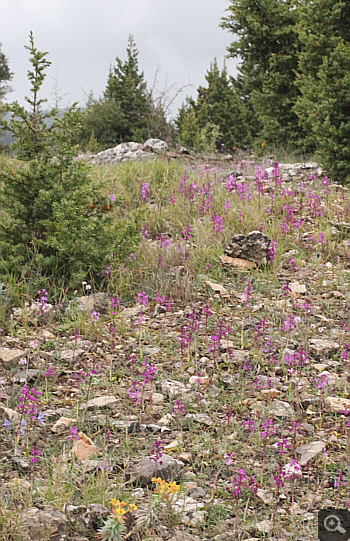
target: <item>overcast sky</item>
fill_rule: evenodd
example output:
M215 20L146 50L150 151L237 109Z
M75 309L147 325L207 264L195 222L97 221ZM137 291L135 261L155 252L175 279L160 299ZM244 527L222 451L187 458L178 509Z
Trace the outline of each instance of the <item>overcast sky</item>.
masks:
M95 97L101 96L106 85L109 67L115 63L116 55L125 60L128 35L133 33L139 52L139 67L144 71L147 82L151 86L156 72L159 67L159 90L175 85L173 92L184 85L191 84L176 101L173 115L188 93L195 96L198 85L205 83L205 74L215 56L221 68L227 52L226 48L232 40L232 35L218 26L221 18L230 4L229 0L0 0L0 41L14 76L11 85L14 91L7 95L7 101L17 100L24 105L24 97L29 91L29 84L26 75L29 68L28 52L24 47L28 42L29 30L33 31L36 45L39 50L49 52L48 58L52 63L43 87L43 97L48 98L50 105L54 105L54 90L56 77L60 97L63 96L62 107L77 101L84 107L86 95L92 90ZM227 59L228 73L235 74L235 61Z

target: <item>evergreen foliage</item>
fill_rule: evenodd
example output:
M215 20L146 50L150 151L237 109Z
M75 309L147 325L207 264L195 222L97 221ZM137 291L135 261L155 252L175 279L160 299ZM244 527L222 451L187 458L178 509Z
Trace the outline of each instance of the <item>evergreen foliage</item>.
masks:
M145 81L143 72L139 73L138 60L138 51L133 36L129 36L127 48L127 59L123 62L120 58L116 58L116 65L110 71L104 96L106 100L112 100L119 105L122 115L121 121L119 125L119 137L120 141L132 140L141 141L148 137L147 126L147 117L149 109L147 90L147 86Z
M79 141L82 147L86 149L93 133L101 149L114 147L121 142L121 127L125 122L124 116L119 104L112 99L108 100L102 99L95 100L91 98L87 104L87 111L82 115L81 122L81 128L79 136Z
M0 45L0 104L6 94L10 89L8 84L14 74L10 71L8 58L4 54L1 49L1 43Z
M336 0L315 0L311 2L305 0L300 7L300 20L298 28L302 48L299 58L299 71L297 81L300 94L295 107L308 142L315 145L325 168L332 178L341 182L350 181L350 25L350 4L344 1Z
M248 110L235 88L234 81L228 75L226 65L220 70L215 58L206 74L207 87L200 86L197 91L197 100L189 99L180 109L176 121L179 132L180 141L186 146L198 148L203 147L203 138L208 140L208 133L217 132L216 147L222 149L229 150L237 146L244 146L252 142L252 135L247 121L249 114Z
M256 120L251 116L250 121L252 125L259 128L260 141L276 144L285 144L289 142L295 144L300 143L301 133L297 115L292 109L300 93L294 83L296 78L295 71L298 65L298 56L300 47L296 27L298 12L297 7L299 0L230 0L227 16L222 19L222 27L229 30L235 36L235 40L228 48L230 56L240 60L238 84L243 95L256 115Z
M46 58L47 53L35 49L33 34L30 32L30 61L33 69L27 72L31 85L31 97L25 99L30 106L29 112L16 102L6 108L12 115L11 121L2 121L3 126L17 136L15 147L23 162L18 166L10 165L0 171L0 180L2 187L0 194L0 204L3 211L0 221L0 273L4 275L11 273L16 277L27 276L37 288L43 278L54 286L74 287L82 278L98 279L98 274L102 275L110 253L125 232L119 223L119 232L112 228L110 213L103 211L107 201L101 196L101 186L92 182L89 172L89 166L73 159L77 153L76 139L80 128L81 113L74 103L61 118L55 117L51 128L45 127L44 118L56 115L55 109L44 115L41 108L44 101L38 97L45 75L45 69L51 64Z

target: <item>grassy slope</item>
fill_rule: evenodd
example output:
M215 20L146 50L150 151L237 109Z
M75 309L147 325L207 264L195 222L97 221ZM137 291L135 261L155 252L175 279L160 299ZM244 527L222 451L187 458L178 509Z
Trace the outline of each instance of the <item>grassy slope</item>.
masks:
M167 444L175 439L183 441L170 453L176 457L187 452L187 469L195 478L181 477L181 490L186 491L188 479L203 487L206 496L197 498L208 504L204 518L187 530L206 540L236 528L237 538L260 537L256 524L267 519L272 527L267 537L301 539L316 533L317 509L328 504L343 506L348 499L346 486L333 480L348 477L349 445L346 415L328 412L324 399L327 395L348 397L347 366L349 331L347 322L348 228L344 225L335 230L332 222L348 222L350 200L346 189L318 181L311 183L275 184L258 194L254 180L247 180L246 188L228 191L223 182L230 170L214 165L169 163L158 160L153 163L138 163L101 167L93 170L102 179L108 178L108 190L122 199L122 205L111 208L117 219L141 216L148 233L136 252L120 264L111 259L111 268L105 282L108 290L119 297L123 306L132 305L143 290L149 297L149 308L142 323L135 317L128 321L119 313L92 322L89 314L73 313L43 327L56 338L42 339L41 318L26 314L3 322L3 346L25 348L30 367L42 366L56 374L30 384L42 392L37 406L39 411L66 407L78 430L88 435L100 449L106 467L85 475L79 462L67 461L64 454L72 445L71 439L51 433L51 418L42 427L35 421L19 440L19 450L32 459L34 445L43 455L25 471L15 469L9 458L15 445L17 425L0 428L0 474L6 486L1 503L0 531L3 539L20 539L19 510L39 503L62 510L66 503L83 504L98 502L108 505L111 498L135 501L124 474L133 458L148 456L156 439ZM130 398L127 389L145 370L142 361L153 362L158 370L151 387L159 392L166 377L187 383L192 375L209 376L209 387L198 382L182 400L187 413L205 413L213 422L208 426L177 414L168 432L158 433L149 431L127 436L113 424L113 420L141 419L143 424L157 423L166 413L173 414L176 399L165 395L163 405L152 405L147 397L141 411L138 402ZM219 258L234 232L244 234L260 228L277 242L277 253L269 266L248 272L222 269ZM300 457L295 448L323 439L328 454L319 453L293 478L281 477L282 466ZM85 414L81 407L91 396L116 395L119 405L109 414ZM10 371L0 368L2 403L16 410L21 384L12 381ZM71 364L60 360L60 350L71 348L74 329L87 341L85 353ZM237 485L237 469L243 469L272 497L268 504L250 490L251 482L241 481L239 499L232 493ZM339 343L333 353L316 358L310 347L310 339L322 337ZM249 351L249 362L239 362L239 354L230 356L217 349L217 333L232 341L234 349ZM176 532L179 517L160 510L153 528L165 536L160 524ZM270 413L275 396L293 406L293 415L284 421ZM155 295L165 296L173 304L165 314L154 315ZM220 298L203 285L206 279L223 284L229 295ZM306 294L292 294L285 285L296 280L306 285ZM30 481L30 488L14 488L9 481L16 476ZM254 176L254 164L239 163L248 176ZM152 496L146 489L144 498L136 502L140 509ZM154 357L144 353L147 346L160 348ZM149 183L149 197L142 199L142 184ZM326 364L327 375L321 377L317 361ZM98 366L97 374L82 377L93 366ZM285 353L286 346L296 352L293 359ZM252 290L248 301L246 291L250 279ZM206 318L204 306L209 306L212 315ZM229 465L224 454L233 454Z

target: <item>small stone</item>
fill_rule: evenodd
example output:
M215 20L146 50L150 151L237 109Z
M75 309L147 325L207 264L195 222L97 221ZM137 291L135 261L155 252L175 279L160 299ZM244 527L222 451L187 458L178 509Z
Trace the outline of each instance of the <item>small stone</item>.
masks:
M230 244L225 248L225 255L230 256L228 257L243 259L261 265L265 264L269 261L271 240L267 235L259 231L252 231L246 236L238 234L233 236Z
M32 487L31 483L30 483L24 479L20 478L14 478L5 485L11 489L24 490L30 490L33 488Z
M273 493L267 490L259 489L257 491L257 496L266 504L270 504L274 501L274 497Z
M161 458L158 460L157 467L155 460L150 457L146 457L133 467L132 472L132 476L135 477L139 485L146 486L151 483L152 478L156 475L167 481L175 480L184 466L184 463L166 454L162 454Z
M333 412L340 413L344 411L349 411L350 409L350 399L343 398L339 397L331 397L329 396L325 398L325 403L329 409Z
M84 350L79 348L77 348L74 350L71 349L61 350L59 354L60 358L60 359L68 362L71 363L79 358L84 352Z
M18 349L14 349L2 348L4 349L0 349L0 360L7 369L9 369L18 364L21 358L23 358L26 356L26 352L22 350Z
M138 433L142 432L142 425L137 421L132 421L127 428L127 433L130 434Z
M262 533L267 533L271 532L273 527L271 521L265 520L264 520L263 521L256 523L256 528Z
M199 414L188 414L183 418L187 419L191 419L200 424L203 424L207 426L211 426L214 424L212 420L209 416L209 415L201 413L197 413Z
M71 418L61 417L61 418L57 420L53 426L51 427L51 431L56 434L61 435L68 431L69 427L74 423L77 421L76 420Z
M313 365L315 369L319 372L321 372L327 369L328 367L328 365L324 363L316 363Z
M303 284L301 284L297 281L295 281L291 283L290 284L291 293L295 296L299 295L300 294L305 294L306 292L306 286Z
M235 345L233 341L225 339L220 341L220 351L227 351L228 349L233 350L234 350L236 346Z
M169 396L171 398L175 398L179 396L181 396L189 392L189 390L183 383L173 380L163 380L161 385L162 389L162 393Z
M300 465L304 465L308 463L309 459L310 460L323 450L326 446L325 442L321 440L322 441L318 441L312 442L304 446L296 448L296 452L300 454L301 454L301 456L298 462Z
M15 410L6 407L1 404L0 405L0 412L10 421L15 421L19 419L19 414Z
M310 346L310 350L318 356L325 356L329 357L336 353L339 349L339 344L335 342L329 340L319 339L309 339Z
M99 450L93 443L90 438L87 437L83 432L78 433L79 439L74 441L73 448L72 446L71 454L75 456L77 459L82 461L92 459L94 456L99 454Z
M118 402L118 400L113 396L101 396L90 400L84 405L81 406L82 409L98 408L102 409L104 408L116 406Z
M163 404L164 402L164 395L160 393L152 392L145 392L144 395L144 399L147 399L152 400L152 405L154 406L158 406Z
M287 402L278 400L274 400L271 405L270 414L282 420L284 419L288 419L290 417L295 413L291 405Z
M42 337L48 340L52 340L55 339L54 333L53 335L50 331L46 330L43 330L41 333L41 337Z
M21 513L21 532L26 541L41 541L44 539L50 539L50 541L61 541L68 532L68 518L62 513L53 508L42 510L35 508L30 508Z
M220 380L227 386L232 388L236 385L237 381L237 376L233 374L222 374L224 375L220 376Z
M112 296L106 293L99 292L87 296L83 296L75 300L76 303L78 303L78 310L82 310L88 313L95 311L101 314L109 314L111 307L111 302Z
M157 421L159 424L167 426L173 423L174 421L174 417L170 414L169 413L164 416L158 421Z
M199 386L205 389L207 389L209 385L210 380L208 376L191 376L189 380L189 384L192 386Z
M71 523L74 524L74 528L81 533L87 534L97 530L103 525L104 521L111 512L104 506L98 503L94 503L87 506L82 505L78 506L70 505L66 506L66 515Z
M157 347L146 347L144 350L144 354L147 355L151 356L158 355L160 352L161 354L161 349Z
M223 296L223 295L227 295L228 293L227 291L222 285L214 283L208 280L204 282L214 293L218 293Z
M183 452L178 455L178 458L185 463L189 463L191 461L192 457L191 453L187 452Z
M39 378L41 376L42 372L41 370L37 369L27 369L29 370L24 370L16 373L14 376L15 379L19 381L23 380L27 382L29 382Z
M255 267L256 266L254 262L243 259L237 258L233 258L226 255L221 255L219 258L221 262L224 266L227 266L232 268L251 269Z
M184 531L183 532L175 534L176 535L170 538L169 541L202 541L200 540L202 539L197 536Z
M278 390L274 388L270 389L264 389L260 391L260 394L265 398L269 399L273 399L281 395L281 391Z

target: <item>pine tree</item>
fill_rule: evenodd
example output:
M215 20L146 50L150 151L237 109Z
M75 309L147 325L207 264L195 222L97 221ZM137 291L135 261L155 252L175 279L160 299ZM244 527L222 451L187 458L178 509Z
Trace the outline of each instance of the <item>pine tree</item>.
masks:
M317 146L317 151L324 166L333 179L342 182L350 182L350 30L349 22L350 18L350 3L339 0L304 0L300 8L300 21L298 27L302 50L299 56L299 71L297 82L300 93L295 109L306 135L307 141Z
M230 150L234 147L246 146L252 142L252 135L247 122L249 112L236 90L234 81L230 78L225 63L221 72L215 58L206 74L207 87L199 86L196 100L190 99L180 108L176 122L179 132L180 139L182 143L191 147L199 147L203 133L216 128L218 134L216 144L218 149Z
M203 128L210 123L218 127L220 134L217 143L217 148L224 148L229 151L235 146L244 146L251 143L251 136L248 125L246 124L247 112L242 101L236 91L233 81L228 75L227 66L224 64L221 72L215 58L206 74L207 87L199 86L197 101L194 107L198 120L199 125Z
M260 142L264 141L275 144L300 143L301 133L297 116L293 110L299 92L295 84L295 71L298 65L298 55L300 46L296 29L298 12L297 7L299 0L230 0L229 13L222 21L222 27L227 29L235 35L236 39L228 48L229 56L240 59L239 74L239 84L241 88L241 92L250 105L256 116L255 126L260 125L259 133L260 137Z
M125 117L120 107L120 104L111 99L89 99L86 112L83 115L81 121L81 128L79 136L79 142L83 148L87 148L92 131L99 145L104 149L113 147L120 143L123 139L121 133L123 126L125 126Z
M8 58L4 54L1 49L1 43L0 45L0 102L1 102L6 94L10 89L9 85L8 84L11 79L12 79L13 75L14 74L10 71Z
M6 107L13 117L8 121L2 121L3 126L17 137L15 147L23 162L17 167L10 164L0 171L0 205L2 212L0 219L0 274L6 279L8 272L17 277L26 276L37 288L49 282L53 286L75 286L86 277L98 279L98 273L102 272L115 243L113 230L109 225L111 218L102 211L103 206L95 203L103 201L100 187L91 180L89 166L73 159L77 152L76 138L79 130L81 113L74 103L61 118L56 117L51 127L46 127L44 120L46 116L55 116L55 109L44 115L41 108L45 100L39 99L39 92L45 78L45 70L50 64L46 57L48 53L39 51L35 48L33 34L30 32L30 45L26 47L29 51L32 69L27 72L31 85L31 96L25 99L30 106L30 112L16 102Z
M104 96L105 100L112 100L117 103L122 113L122 120L119 126L119 137L120 141L135 140L141 141L148 137L147 128L147 116L149 111L147 89L147 85L145 81L143 72L139 73L138 60L138 51L133 37L130 34L127 47L127 59L123 62L120 58L116 58L116 65L110 71Z

